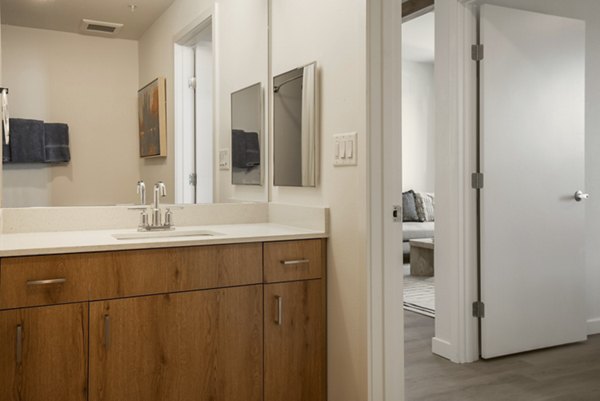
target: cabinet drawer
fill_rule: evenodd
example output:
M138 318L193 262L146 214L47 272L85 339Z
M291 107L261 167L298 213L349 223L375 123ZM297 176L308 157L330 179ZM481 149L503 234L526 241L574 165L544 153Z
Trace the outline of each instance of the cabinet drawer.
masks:
M170 248L146 250L19 257L2 259L0 267L0 309L45 305L154 294L260 283L262 278L262 248L261 243L179 248Z
M82 255L54 255L52 256L16 257L2 259L0 266L0 308L4 309L40 305L47 305L88 300L89 280L85 269L91 262Z
M323 273L324 259L324 240L319 239L311 240L273 242L264 244L264 282L278 282L311 279L321 278Z
M179 248L173 256L174 265L169 271L170 276L168 280L169 285L168 292L216 288L258 284L262 283L262 267L263 263L262 248L262 243L241 244Z

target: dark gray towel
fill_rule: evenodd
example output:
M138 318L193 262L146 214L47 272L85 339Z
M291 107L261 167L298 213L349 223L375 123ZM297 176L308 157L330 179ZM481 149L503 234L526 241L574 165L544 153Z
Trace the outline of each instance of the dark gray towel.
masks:
M1 124L1 121L0 123L2 126L2 138L3 148L2 159L3 163L11 162L9 161L11 160L10 153L10 146L6 143L6 139L4 133L4 124Z
M247 169L261 165L260 164L260 147L258 133L254 132L245 132L247 131L232 129L232 164L234 168L242 168Z
M10 118L9 122L10 126L10 146L11 162L16 163L29 163L44 162L45 158L45 146L44 123L43 121L27 119Z
M59 123L45 123L45 163L65 163L70 161L69 136L69 128L67 124Z

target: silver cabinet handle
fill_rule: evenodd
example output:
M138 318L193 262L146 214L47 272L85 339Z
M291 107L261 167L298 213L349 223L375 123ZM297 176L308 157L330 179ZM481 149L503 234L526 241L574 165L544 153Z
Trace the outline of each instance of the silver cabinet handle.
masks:
M282 260L279 262L283 265L287 266L291 265L306 264L310 262L310 260L308 259L298 259L294 260Z
M588 199L591 196L587 193L583 193L583 192L579 190L574 195L574 199L578 202Z
M276 324L281 326L282 324L282 297L277 295L273 298L275 298L276 306L276 313L275 320L274 320Z
M110 345L110 317L108 314L104 316L104 346L107 350L108 349Z
M53 284L62 284L66 282L66 278L58 278L54 279L36 280L27 281L27 285L30 286L50 285Z
M16 364L17 366L21 366L22 362L22 334L23 328L22 330L22 325L17 325L16 330Z

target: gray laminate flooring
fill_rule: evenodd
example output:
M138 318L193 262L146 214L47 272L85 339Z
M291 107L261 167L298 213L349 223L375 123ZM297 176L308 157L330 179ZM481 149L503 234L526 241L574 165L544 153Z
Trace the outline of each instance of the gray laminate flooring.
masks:
M434 319L405 311L405 367L406 401L600 401L600 335L589 337L587 342L468 364L454 364L431 353L431 339L434 334Z

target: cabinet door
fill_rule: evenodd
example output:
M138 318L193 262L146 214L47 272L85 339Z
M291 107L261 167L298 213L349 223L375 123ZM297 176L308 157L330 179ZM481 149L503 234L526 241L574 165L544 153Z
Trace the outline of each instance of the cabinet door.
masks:
M262 396L262 285L250 286L97 302L90 304L90 401L260 401Z
M265 285L265 401L325 401L326 366L325 316L323 286L322 280L308 280L304 281Z
M88 310L87 303L14 310L0 312L0 401L87 401L87 347Z

